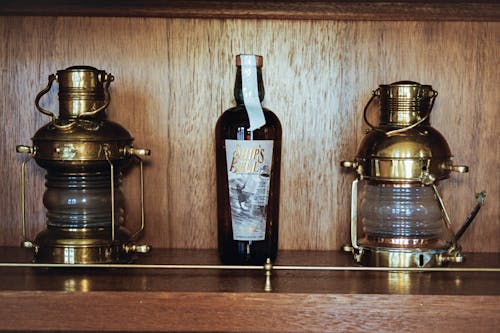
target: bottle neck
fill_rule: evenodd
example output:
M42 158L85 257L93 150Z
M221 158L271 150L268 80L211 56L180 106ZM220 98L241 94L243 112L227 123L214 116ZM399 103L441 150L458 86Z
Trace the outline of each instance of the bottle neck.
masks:
M238 66L237 69L235 84L234 89L234 96L237 104L239 105L244 104L243 94L242 87L242 77L241 66ZM257 79L258 93L260 102L262 102L264 98L265 93L262 76L262 72L261 68L257 67Z

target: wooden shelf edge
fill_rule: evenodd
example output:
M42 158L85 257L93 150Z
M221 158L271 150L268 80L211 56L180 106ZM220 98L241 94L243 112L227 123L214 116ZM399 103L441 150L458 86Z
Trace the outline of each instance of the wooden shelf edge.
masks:
M204 1L198 0L184 1L146 0L142 1L126 0L111 0L107 1L93 0L47 0L42 2L34 0L0 0L0 15L47 16L90 16L113 17L158 17L181 18L212 18L223 19L227 18L246 19L345 20L381 20L450 21L500 21L500 4L496 1L485 0L479 1L423 1L417 0L395 1L316 1L312 0L300 1L261 1L232 0Z
M271 277L273 292L264 292L264 273L257 270L203 270L107 269L36 269L16 267L2 267L0 271L0 331L98 331L255 332L395 331L416 332L429 331L429 323L435 331L493 331L497 329L500 307L499 273L418 273L414 274L382 272L322 272L276 271ZM217 250L157 249L151 255L142 258L141 263L167 263L218 264ZM282 251L278 257L282 264L341 265L349 264L353 258L335 251ZM0 262L30 262L32 253L25 249L0 247ZM475 267L498 267L500 258L496 253L484 254L470 254L468 265Z
M434 331L494 331L497 327L500 304L500 296L384 295L316 294L227 293L129 292L81 292L77 293L57 292L0 292L0 330L39 330L54 331L58 330L97 331L160 331L285 332L365 331L369 329L377 331L428 331L430 322Z

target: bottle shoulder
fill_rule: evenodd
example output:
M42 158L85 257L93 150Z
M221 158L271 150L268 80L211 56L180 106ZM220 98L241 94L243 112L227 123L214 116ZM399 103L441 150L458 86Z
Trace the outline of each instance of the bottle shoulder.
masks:
M217 123L217 127L224 126L235 125L245 127L249 127L249 121L247 113L245 107L242 105L238 105L224 111L218 119ZM281 130L281 123L279 119L275 113L267 108L263 108L264 116L266 120L266 125L263 127L270 126Z

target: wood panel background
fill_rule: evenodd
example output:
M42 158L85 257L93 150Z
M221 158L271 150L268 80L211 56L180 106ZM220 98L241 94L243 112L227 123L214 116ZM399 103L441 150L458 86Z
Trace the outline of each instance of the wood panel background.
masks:
M1 155L0 174L0 245L18 245L20 240L20 165L23 158L15 153L16 144L31 144L30 137L49 119L34 109L34 97L46 84L48 74L72 65L83 64L94 66L115 74L109 118L128 128L136 139L135 146L151 148L153 153L146 167L146 231L143 239L155 247L216 248L216 200L214 158L214 125L221 112L233 105L232 89L235 75L234 56L240 53L256 53L264 56L265 105L277 114L283 125L283 142L280 242L281 249L337 249L349 240L349 211L351 174L340 170L339 161L353 158L364 131L362 110L372 91L380 84L403 80L412 80L431 85L440 92L430 121L447 139L457 163L470 165L470 174L454 176L440 185L450 215L458 228L474 205L474 193L485 189L488 193L487 203L462 241L464 251L500 253L500 185L498 170L500 159L499 129L500 75L500 22L415 22L327 21L137 18L43 17L0 17L0 90ZM44 227L44 210L42 204L45 171L31 163L28 168L29 191L27 213L31 238ZM138 219L138 169L126 177L124 185L130 208L128 226L134 230ZM57 110L56 89L42 101L49 108Z

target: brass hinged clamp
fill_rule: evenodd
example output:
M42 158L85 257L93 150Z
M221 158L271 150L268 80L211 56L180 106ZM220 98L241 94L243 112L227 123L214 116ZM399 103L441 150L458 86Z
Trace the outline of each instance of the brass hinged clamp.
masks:
M151 246L149 245L144 245L126 244L128 245L123 245L123 248L126 253L146 253L150 252L151 248Z

